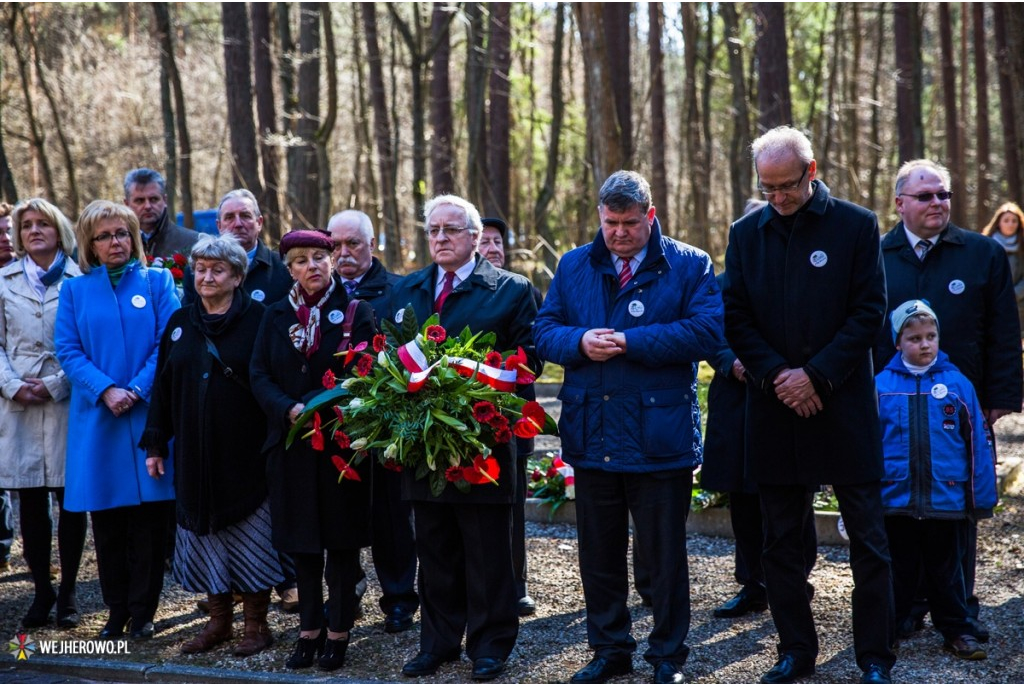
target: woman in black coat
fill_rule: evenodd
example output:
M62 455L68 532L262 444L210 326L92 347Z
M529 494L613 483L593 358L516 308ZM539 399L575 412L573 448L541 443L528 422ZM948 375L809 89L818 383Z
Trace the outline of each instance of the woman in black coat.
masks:
M242 594L246 633L233 652L241 657L255 654L273 643L267 620L271 587L283 580L282 570L270 539L270 518L264 460L260 453L266 434L266 419L249 386L249 362L264 308L241 288L248 264L247 254L231 235L214 238L204 235L191 250L190 264L199 298L171 316L162 336L153 396L140 446L148 450L147 468L151 477L162 478L169 445L174 440L176 509L177 529L173 570L175 579L190 591L208 593L210 619L201 632L182 646L182 653L204 652L232 638L233 592Z
M340 379L345 373L343 356L334 356L339 349L371 342L375 331L373 308L366 302L351 311L345 289L333 277L332 242L324 232L300 230L285 234L279 249L296 283L287 297L268 308L258 333L252 363L252 387L268 418L268 434L265 447L275 548L295 558L299 593L300 633L294 653L285 664L291 669L311 666L315 655L320 653L319 666L327 671L342 667L357 604L355 586L363 575L359 562L360 548L370 545L370 462L366 458L356 469L361 480L342 478L331 457L337 455L350 463L353 455L325 435L325 450L316 451L309 440L298 440L286 449L287 434L311 398L323 391L323 377L328 370ZM326 631L321 586L325 574L324 555L325 549L328 592ZM343 340L347 318L351 318L351 339ZM325 424L334 416L329 410L321 416Z

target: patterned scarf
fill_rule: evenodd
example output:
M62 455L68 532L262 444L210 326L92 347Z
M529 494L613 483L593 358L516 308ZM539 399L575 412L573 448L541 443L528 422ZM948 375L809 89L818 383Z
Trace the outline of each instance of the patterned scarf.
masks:
M320 316L321 308L329 298L335 289L335 282L332 277L322 297L313 305L307 304L304 291L297 281L289 292L288 300L297 315L299 323L292 325L289 329L290 338L295 348L308 358L318 349L320 341Z

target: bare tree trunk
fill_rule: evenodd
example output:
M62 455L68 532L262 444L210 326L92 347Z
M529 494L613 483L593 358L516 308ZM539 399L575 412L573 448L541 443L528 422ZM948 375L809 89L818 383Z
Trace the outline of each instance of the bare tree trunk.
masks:
M168 4L164 2L153 2L153 6L155 18L154 27L155 38L160 52L160 90L165 152L164 174L167 203L166 213L173 219L175 214L177 179L177 152L175 114L173 105L169 63L174 58L170 46L170 34L171 28Z
M18 197L17 189L13 174L6 153L3 141L4 139L4 128L2 124L2 104L0 104L0 193L5 201L12 203L17 201ZM2 66L3 68L2 56L0 56L0 81L2 81Z
M432 133L430 150L431 162L431 189L434 194L451 193L455 188L453 175L454 157L452 149L453 134L453 126L449 69L451 48L449 34L450 26L444 4L433 4L431 26L432 39L439 45L431 69L430 98L430 122Z
M367 44L367 57L369 68L369 80L371 100L374 112L374 134L378 152L379 184L383 200L383 225L377 230L385 236L385 249L386 261L392 269L401 269L404 264L401 249L401 235L398 220L396 189L396 173L393 163L392 144L378 35L376 16L376 7L374 3L360 3Z
M355 177L348 207L359 207L372 202L374 207L363 206L363 210L375 218L375 223L379 228L383 210L379 190L373 168L373 143L370 132L370 118L366 79L363 66L365 62L362 53L361 18L359 6L351 3L353 34L352 38L353 62L356 70L357 96L358 100L356 133L360 152L357 161L358 172ZM360 180L363 176L367 179L369 198L365 201L361 201L363 186ZM378 246L382 246L384 242L380 241Z
M871 92L872 107L870 145L871 156L869 166L868 197L868 207L874 211L878 211L878 181L882 156L882 144L880 138L881 116L880 84L881 68L875 68L872 75ZM874 65L882 65L883 47L887 42L885 30L885 13L879 7L877 28L875 35L875 54Z
M557 262L555 252L556 240L551 225L548 209L555 193L556 180L560 162L560 151L561 133L565 110L562 85L562 68L566 3L560 1L556 6L554 40L551 68L551 86L552 116L546 170L543 185L537 198L533 213L533 222L539 235L547 242L547 248L543 252L548 281L553 276Z
M486 88L487 84L486 53L484 45L483 3L471 2L466 5L468 39L467 40L466 74L465 85L465 105L467 124L468 150L467 167L469 200L481 205L486 196L485 184L486 174Z
M53 177L45 147L45 134L35 114L28 64L28 59L23 50L22 43L16 32L19 9L19 3L11 3L8 21L8 33L11 38L11 43L14 48L26 109L30 137L29 141L37 157L43 172L43 181L50 199L56 201L56 192L53 181Z
M964 200L952 203L951 220L958 225L964 225L966 196L963 176L964 172L964 161L960 156L961 148L959 144L959 122L957 102L956 69L953 51L951 17L948 3L938 3L939 22L942 63L942 75L946 147L947 157L952 178L952 190L955 196Z
M324 45L327 74L327 111L314 137L317 156L319 180L319 205L317 226L326 228L331 213L332 201L332 190L330 164L327 148L337 117L338 90L337 85L337 59L332 22L331 2L320 3L320 12L323 24Z
M828 180L833 164L832 144L836 142L833 126L837 118L835 114L836 110L835 95L840 74L839 60L842 53L843 37L844 5L837 3L835 19L833 23L833 45L837 46L833 50L827 85L824 130L820 145L816 146L818 169L817 175ZM835 181L830 181L834 189L838 189ZM842 145L838 144L837 148L842 149Z
M752 180L750 159L748 153L751 141L747 92L745 86L744 64L737 12L734 3L719 3L719 11L723 19L728 55L730 80L732 85L733 134L730 139L729 157L730 163L730 178L732 190L732 215L735 219L742 215L751 190Z
M586 108L588 157L595 185L599 187L611 173L623 167L626 161L626 151L622 146L622 136L616 111L619 97L628 97L628 93L620 93L614 90L606 49L604 24L606 4L579 2L573 4L579 30L585 79L584 88Z
M661 3L651 3L648 8L649 20L649 56L651 75L651 140L652 192L660 213L666 218L671 216L669 202L665 154L666 150L665 89L662 43L663 10Z
M278 151L272 140L277 131L275 97L271 49L270 4L261 2L255 2L251 4L253 65L260 159L262 163L264 193L258 200L264 219L264 230L269 232L276 241L280 241L282 222L279 193L280 189Z
M1007 185L1005 196L1018 201L1022 196L1022 188L1016 124L1014 89L1022 87L1020 81L1014 82L1011 75L1010 59L1007 32L1007 3L993 3L996 50L996 57L999 68L998 77L1000 110L1004 144L1003 155L1005 162Z
M255 128L252 105L251 54L248 12L246 4L225 2L222 6L224 39L225 77L229 126L231 144L232 180L235 187L246 187L258 197L262 194L262 186L259 175Z
M283 116L280 129L286 138L290 139L295 136L298 117L298 103L295 83L298 48L292 36L291 17L292 3L280 2L276 4L277 27L280 46L279 67L278 71L281 88ZM285 163L287 171L287 183L281 182L285 197L285 203L281 206L282 222L276 229L278 239L286 232L284 222L286 213L293 217L294 212L290 212L294 204L291 181L296 175L300 149L294 145L287 145L285 153Z
M684 111L683 128L686 140L687 162L689 169L691 205L687 212L689 226L687 230L687 240L702 249L709 250L708 191L702 172L706 167L701 129L702 121L698 105L697 88L697 63L699 46L696 7L693 2L683 2L681 6L681 16L684 45ZM681 225L677 235L682 235Z
M852 53L850 57L850 72L846 79L846 100L852 108L845 118L848 124L846 136L848 155L847 174L851 187L847 196L859 204L863 203L865 195L860 175L861 163L860 155L861 147L860 113L859 92L862 87L860 69L863 53L863 39L860 9L860 4L851 3L851 41Z
M1016 171L1017 179L1024 179L1024 168L1020 168L1024 161L1024 121L1020 120L1024 112L1024 6L1020 3L1006 3L995 5L1003 8L1006 30L1006 59L1007 75L1011 88L1011 97L1013 105L1014 151L1016 159ZM1022 189L1019 185L1012 189L1011 197L1020 200Z
M614 96L615 112L620 132L623 161L620 165L624 167L631 165L633 137L632 114L630 31L630 17L633 7L632 2L605 2L603 6L604 19L603 24L605 39L605 65L609 72Z
M762 132L780 125L793 123L788 62L788 48L785 19L785 7L784 3L756 2L754 8L757 25L757 35L756 50L758 65L759 84L758 89L758 126Z
M924 153L924 133L922 120L920 35L918 3L898 2L894 4L894 30L897 82L896 90L897 120L899 143L899 163L922 157Z
M992 211L992 199L990 195L990 166L991 162L990 147L991 138L989 112L989 100L986 40L984 22L985 4L981 2L971 4L973 15L973 36L975 79L976 126L977 201L975 225L982 226L987 222Z
M319 105L320 101L320 3L302 2L300 6L299 37L300 64L298 70L298 119L295 130L298 141L294 175L289 176L289 195L292 199L293 223L301 226L312 227L317 223L319 208L319 173L315 143L315 136L320 123Z
M178 173L177 187L180 194L184 226L194 227L194 208L191 183L191 144L187 121L183 90L175 56L173 35L169 4L165 2L153 3L156 16L157 29L160 39L162 72L165 68L173 100L173 127L177 134L175 166ZM168 175L168 186L172 189L176 186ZM169 212L173 215L173 204L169 204Z
M484 205L487 214L509 219L510 138L509 72L511 65L511 5L507 3L490 3L489 38L488 42L489 76L488 177L489 194Z

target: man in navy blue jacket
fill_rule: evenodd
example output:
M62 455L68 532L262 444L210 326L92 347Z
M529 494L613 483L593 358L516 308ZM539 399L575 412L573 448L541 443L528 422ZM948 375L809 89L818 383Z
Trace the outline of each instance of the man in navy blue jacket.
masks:
M636 648L627 602L628 515L632 516L637 536L643 540L639 559L651 577L654 624L644 658L655 667L654 682L680 682L689 649L686 643L690 620L689 582L684 530L689 508L693 469L701 462L702 449L696 383L697 361L711 356L722 343L722 303L708 254L662 235L647 181L636 172L618 171L606 180L599 194L600 229L593 241L563 256L533 330L539 356L565 367L560 426L563 458L575 467L580 566L586 604L588 641L596 656L572 677L572 683L598 683L632 671L632 655Z

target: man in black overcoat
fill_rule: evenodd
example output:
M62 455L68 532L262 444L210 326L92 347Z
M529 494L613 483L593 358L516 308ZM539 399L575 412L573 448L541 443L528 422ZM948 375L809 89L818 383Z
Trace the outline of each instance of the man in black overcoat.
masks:
M466 634L466 653L474 662L472 678L485 681L501 674L518 635L517 593L513 568L510 530L517 464L514 442L494 448L501 469L497 485L478 485L465 495L449 485L438 498L432 495L426 479L416 481L411 470L404 471L404 495L412 501L419 563L419 586L422 622L419 653L403 667L403 674L411 677L431 675L445 662L460 658L462 634ZM502 351L524 348L531 368L539 374L531 328L537 309L528 279L499 269L475 252L482 227L478 209L459 196L442 195L427 202L424 213L432 264L403 278L394 287L391 304L396 317L410 304L421 323L437 310L441 325L454 336L467 326L474 332L494 332L497 337L495 349Z
M832 483L851 540L850 559L854 579L853 622L855 655L865 682L889 682L893 653L894 609L891 564L883 521L880 482L883 471L880 432L870 350L884 321L885 293L877 220L873 212L831 196L825 184L815 179L816 165L808 138L794 128L780 127L763 134L752 146L760 189L771 206L738 220L731 228L726 263L728 283L724 293L727 341L748 373L746 440L748 475L759 485L765 529L763 564L769 604L779 636L778 661L761 679L768 683L791 682L814 672L818 641L806 588L802 531L816 486Z

